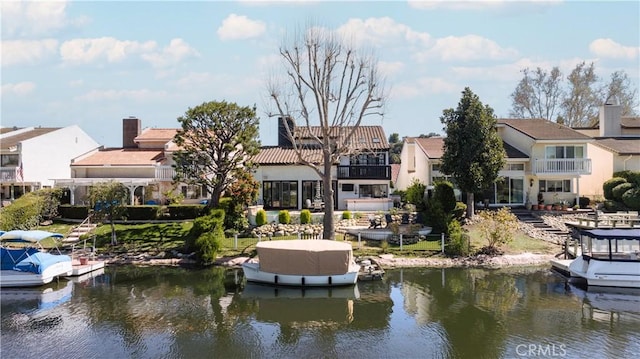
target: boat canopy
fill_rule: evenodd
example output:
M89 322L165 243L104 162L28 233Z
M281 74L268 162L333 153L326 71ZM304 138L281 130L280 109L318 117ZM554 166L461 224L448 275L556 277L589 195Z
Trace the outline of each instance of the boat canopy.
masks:
M349 266L353 261L352 244L327 240L280 240L278 241L266 241L260 242L256 245L261 271L287 275L337 275L349 272Z
M37 243L45 239L50 237L57 238L61 238L65 237L60 233L56 233L40 230L12 230L0 234L0 241L23 242Z
M586 236L592 238L602 240L640 240L640 228L636 229L597 229L583 230L580 232L582 236Z

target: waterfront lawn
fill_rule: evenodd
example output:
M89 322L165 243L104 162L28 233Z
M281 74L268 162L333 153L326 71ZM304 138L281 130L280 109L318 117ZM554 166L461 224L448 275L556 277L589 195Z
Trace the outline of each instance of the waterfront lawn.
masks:
M517 254L527 252L538 254L557 254L561 248L557 245L538 239L529 236L520 230L517 229L514 240L506 245L499 247L506 254ZM471 239L471 248L473 253L487 245L487 240L482 237L477 227L475 226L465 226Z
M94 232L96 239L96 246L98 251L115 252L125 252L158 253L163 251L178 250L182 249L187 235L192 226L192 222L170 222L172 223L120 224L116 224L115 227L118 245L112 248L110 244L111 240L111 228L110 224L105 224L98 226Z

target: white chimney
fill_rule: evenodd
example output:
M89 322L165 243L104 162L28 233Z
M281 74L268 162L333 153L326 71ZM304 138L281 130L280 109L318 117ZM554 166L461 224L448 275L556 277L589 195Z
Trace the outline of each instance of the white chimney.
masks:
M621 135L621 124L622 106L617 104L608 104L599 107L599 133L600 137L615 137Z

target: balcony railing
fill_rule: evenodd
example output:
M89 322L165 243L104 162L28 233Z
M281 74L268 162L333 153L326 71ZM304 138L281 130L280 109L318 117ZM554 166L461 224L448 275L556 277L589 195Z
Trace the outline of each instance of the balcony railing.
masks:
M591 159L536 159L534 166L534 174L591 174Z
M382 179L391 180L391 166L365 166L361 165L359 166L338 166L337 171L337 175L338 179Z
M18 171L18 167L4 167L0 168L0 182L17 182L18 174L17 176Z
M157 166L155 172L155 179L160 180L171 180L173 179L175 175L175 171L173 167L171 166Z

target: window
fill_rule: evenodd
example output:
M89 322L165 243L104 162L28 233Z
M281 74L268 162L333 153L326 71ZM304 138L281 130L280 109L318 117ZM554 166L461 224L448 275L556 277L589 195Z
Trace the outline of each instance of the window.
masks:
M263 199L266 208L297 208L298 204L298 185L297 181L265 181L263 184Z
M1 165L2 167L11 166L18 166L19 162L19 155L15 154L8 154L4 155L0 156Z
M342 191L345 192L353 192L354 190L354 184L350 183L346 183L342 184Z
M564 179L566 180L539 180L539 192L571 192L571 180Z
M367 153L365 154L360 154L356 156L352 156L350 159L350 165L386 165L386 153Z
M437 163L431 165L432 171L438 171L438 173L441 169L441 164Z
M504 166L504 170L507 171L524 171L524 164L522 163L508 163Z
M386 198L388 191L388 186L385 184L380 184L376 185L359 185L359 197L382 198Z
M554 159L577 158L584 158L584 150L583 146L547 146L545 149L545 157L548 159Z

